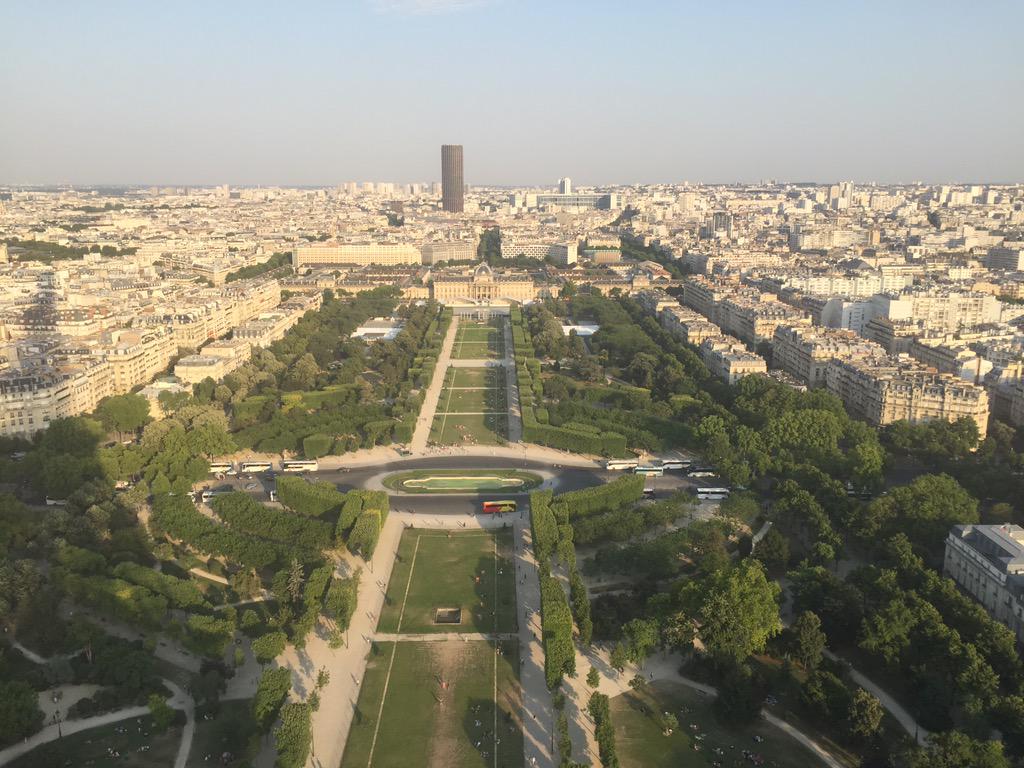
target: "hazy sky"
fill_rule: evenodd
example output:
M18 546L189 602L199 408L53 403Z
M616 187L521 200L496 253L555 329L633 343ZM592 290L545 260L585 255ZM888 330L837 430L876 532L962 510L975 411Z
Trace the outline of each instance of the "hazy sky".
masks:
M334 184L348 180L437 180L442 143L464 143L466 182L482 184L550 184L562 174L584 183L757 180L1018 181L1024 179L1024 62L1021 56L1024 2L890 1L886 2L683 0L398 0L138 2L6 0L0 6L0 183Z

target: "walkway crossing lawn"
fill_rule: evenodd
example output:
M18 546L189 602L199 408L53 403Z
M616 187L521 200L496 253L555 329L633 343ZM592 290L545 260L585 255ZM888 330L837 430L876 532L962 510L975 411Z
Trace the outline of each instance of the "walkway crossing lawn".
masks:
M627 692L611 699L611 718L615 728L617 752L622 768L674 768L685 765L689 768L711 768L717 765L749 765L760 764L782 768L810 768L823 765L814 754L778 729L759 719L749 726L729 729L714 717L709 698L682 684L658 681L638 691ZM676 715L679 726L670 737L663 735L661 722L664 711ZM759 763L744 757L744 751L761 756L765 762Z
M488 323L469 321L460 321L452 355L452 359L490 359L503 358L505 354L505 348L503 327L504 319L496 318Z
M435 642L374 643L370 655L340 768L407 768L414 765L429 768L523 768L522 695L518 679L518 641L502 640L500 655L491 642L451 640Z
M433 633L440 632L511 633L516 631L515 579L512 530L457 532L447 533L435 530L408 528L403 532L377 628L379 633ZM461 609L461 624L435 623L437 609Z

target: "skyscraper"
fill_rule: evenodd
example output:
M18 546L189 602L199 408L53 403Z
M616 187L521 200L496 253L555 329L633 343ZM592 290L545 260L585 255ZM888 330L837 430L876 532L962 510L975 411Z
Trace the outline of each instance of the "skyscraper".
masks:
M565 195L572 194L572 182L569 177L565 177L559 180L559 193Z
M441 151L442 167L442 209L447 212L460 213L464 210L463 150L462 145L442 145Z

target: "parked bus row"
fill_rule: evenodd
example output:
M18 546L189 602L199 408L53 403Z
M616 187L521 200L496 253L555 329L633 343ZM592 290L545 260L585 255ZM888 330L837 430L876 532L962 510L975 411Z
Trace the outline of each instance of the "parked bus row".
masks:
M217 461L210 462L209 467L210 474L228 476L234 476L240 473L257 473L271 471L273 467L271 461L254 460L241 462L236 470L233 462ZM319 468L318 460L284 460L281 465L282 472L291 473L318 472Z
M641 465L638 459L608 459L605 464L605 469L610 471L619 470L625 470L640 474L658 476L668 470L687 470L692 467L693 461L684 459L667 459L653 462L647 465Z

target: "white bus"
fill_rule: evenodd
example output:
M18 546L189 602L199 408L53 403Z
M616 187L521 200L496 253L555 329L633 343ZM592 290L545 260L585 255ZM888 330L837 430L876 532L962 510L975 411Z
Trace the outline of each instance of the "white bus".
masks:
M638 466L634 468L634 474L646 476L657 477L663 476L665 470L661 467L649 466Z
M315 472L319 470L318 460L287 460L282 462L282 470L285 472L295 473L308 472Z
M209 463L209 472L212 474L225 473L235 468L231 462L215 461Z
M242 462L240 468L242 472L252 473L270 471L272 468L272 464L268 461L249 461L247 462Z
M68 500L62 499L52 498L46 495L45 500L45 504L48 506L66 506Z
M666 470L681 470L690 466L691 466L692 462L683 460L665 460L661 462L661 467Z
M638 460L622 459L610 459L606 461L605 470L634 470L639 464Z
M703 487L697 489L696 492L697 498L703 500L721 500L727 498L731 492L728 488L720 487Z

